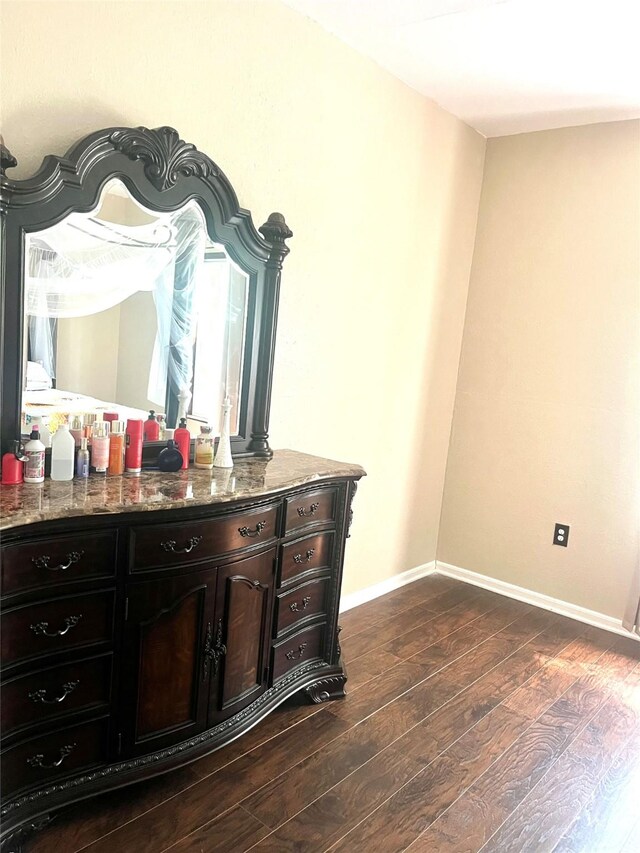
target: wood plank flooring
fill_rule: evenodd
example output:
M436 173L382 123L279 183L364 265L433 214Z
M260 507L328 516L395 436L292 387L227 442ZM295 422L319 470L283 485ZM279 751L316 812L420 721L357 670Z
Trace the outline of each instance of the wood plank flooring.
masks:
M70 808L30 845L28 853L215 853L325 853L401 853L521 853L630 853L639 849L640 747L640 643L434 574L342 615L341 640L349 675L347 699L321 706L303 705L293 698L237 742L174 773Z

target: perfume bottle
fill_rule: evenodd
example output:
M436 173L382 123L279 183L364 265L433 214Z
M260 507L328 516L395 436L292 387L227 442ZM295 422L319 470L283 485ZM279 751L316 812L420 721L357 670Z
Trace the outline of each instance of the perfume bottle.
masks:
M167 439L167 446L158 454L158 467L160 471L173 472L181 470L183 462L183 457L173 437ZM173 430L167 430L167 433L173 434Z

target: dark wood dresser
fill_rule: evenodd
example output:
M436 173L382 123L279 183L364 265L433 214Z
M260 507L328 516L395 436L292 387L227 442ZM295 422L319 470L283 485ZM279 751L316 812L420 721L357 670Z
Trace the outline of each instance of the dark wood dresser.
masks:
M23 839L65 804L163 772L220 747L249 728L290 695L303 690L314 703L343 695L346 675L340 656L337 622L344 553L353 496L362 468L289 451L277 451L272 458L239 460L232 471L143 472L141 476L2 488L2 588L2 851L19 850Z

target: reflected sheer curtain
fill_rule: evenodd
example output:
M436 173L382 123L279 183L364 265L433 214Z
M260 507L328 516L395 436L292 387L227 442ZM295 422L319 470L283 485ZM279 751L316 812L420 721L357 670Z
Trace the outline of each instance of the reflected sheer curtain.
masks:
M193 347L195 331L193 297L198 269L204 261L206 231L201 210L194 202L181 210L170 214L158 214L158 219L150 224L129 226L92 219L90 214L77 214L50 228L29 237L25 295L28 319L30 360L39 362L52 379L55 374L55 354L51 319L80 317L101 312L113 307L139 291L152 291L157 315L157 331L149 379L148 397L160 407L173 405L175 417L181 405L188 409L193 377Z

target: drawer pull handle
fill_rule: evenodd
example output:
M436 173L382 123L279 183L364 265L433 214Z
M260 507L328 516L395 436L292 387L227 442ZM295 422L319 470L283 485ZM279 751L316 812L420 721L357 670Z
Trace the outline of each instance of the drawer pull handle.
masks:
M313 516L319 507L319 503L315 502L310 505L308 511L303 507L297 507L297 514L301 517L308 517Z
M64 636L72 628L76 626L83 617L82 614L75 616L69 616L64 619L64 627L54 632L48 632L49 622L41 622L30 626L31 630L37 635L41 635L52 638Z
M59 751L59 758L51 763L47 764L43 763L44 755L42 754L37 754L27 759L27 763L32 767L37 768L51 769L59 767L72 751L76 748L77 744L73 743L61 747Z
M299 607L297 601L289 605L290 611L294 612L298 612L301 610L305 611L308 605L311 600L311 596L305 596L302 600L302 607Z
M242 537L249 537L254 538L260 535L266 526L266 521L262 521L257 523L255 529L250 528L245 526L238 528L238 531Z
M32 558L32 561L37 568L42 568L51 571L63 571L69 568L73 564L79 561L83 555L85 551L72 551L68 553L64 562L56 566L50 566L49 562L51 558L47 555Z
M297 554L293 556L294 563L301 564L305 562L309 563L315 552L315 549L307 549L305 557L301 554Z
M45 698L47 691L46 689L39 689L28 694L30 699L36 704L40 703L49 705L61 703L76 689L80 682L78 681L71 681L64 684L62 694L52 699Z
M207 680L210 662L212 665L212 678L216 677L221 659L227 652L226 646L222 641L223 628L222 625L222 619L218 619L215 641L215 646L212 642L212 622L208 623L203 654L203 681Z
M286 658L289 660L293 660L297 658L301 658L307 646L307 643L303 643L298 646L298 651L291 650L286 653Z
M175 540L169 540L161 543L161 546L165 552L172 552L178 554L188 554L198 546L202 540L203 536L195 536L190 538L186 546L182 548L176 548L177 544Z

